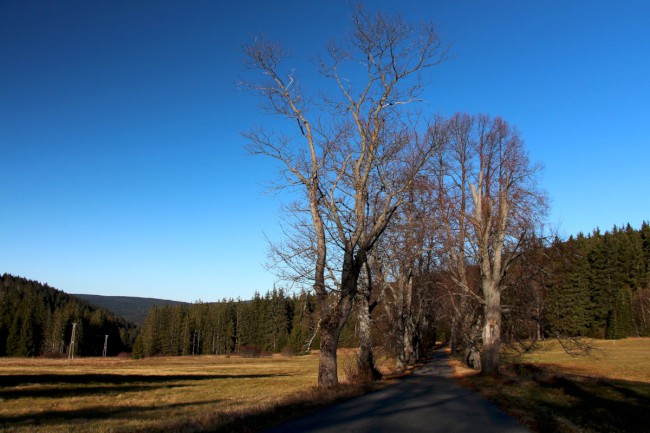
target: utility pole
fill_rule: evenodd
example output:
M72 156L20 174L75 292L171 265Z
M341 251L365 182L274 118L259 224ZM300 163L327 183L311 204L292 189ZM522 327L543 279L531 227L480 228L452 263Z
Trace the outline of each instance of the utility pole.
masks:
M69 359L74 359L75 340L76 328L77 324L78 323L74 322L72 323L73 327L72 330L70 346L69 351Z
M105 335L105 340L104 342L103 355L101 356L106 357L107 355L107 347L108 335Z

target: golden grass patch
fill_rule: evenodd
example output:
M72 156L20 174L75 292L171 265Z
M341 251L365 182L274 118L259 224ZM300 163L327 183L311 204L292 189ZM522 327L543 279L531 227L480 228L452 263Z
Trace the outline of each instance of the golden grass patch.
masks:
M522 356L517 359L509 358L513 361L554 368L564 373L593 377L599 377L631 381L650 382L650 367L648 363L650 359L650 338L630 338L621 340L589 340L588 343L594 348L589 356L582 355L574 356L567 354L556 340L549 340L542 343L540 348Z
M92 358L68 360L0 358L0 432L61 432L80 431L101 433L105 432L192 431L236 427L237 420L247 415L258 415L284 407L319 404L317 400L330 401L359 392L358 388L344 387L324 393L316 389L318 361L317 355L294 357L277 356L262 358L247 358L216 356L166 357L137 360L109 358Z

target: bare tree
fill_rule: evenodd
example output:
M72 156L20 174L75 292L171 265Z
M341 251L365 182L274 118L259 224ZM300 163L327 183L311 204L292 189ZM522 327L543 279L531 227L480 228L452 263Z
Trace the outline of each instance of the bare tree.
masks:
M546 210L546 196L538 189L536 175L540 168L530 164L518 132L500 118L491 119L486 116L455 115L449 122L449 146L446 158L439 161L437 170L440 190L440 208L446 229L447 259L453 280L461 295L478 300L483 307L481 367L484 374L498 374L499 349L501 342L502 314L501 295L506 286L505 277L511 265L521 254L523 242L527 235L531 235ZM472 266L477 266L479 274L480 291L472 287L467 271Z
M441 263L444 276L440 282L445 295L444 304L450 327L450 345L453 354L463 349L466 362L474 368L480 368L480 358L478 354L480 335L477 328L482 320L482 312L478 310L482 305L476 263L473 259L470 239L471 225L469 211L471 206L470 197L470 185L475 159L475 151L473 141L474 119L468 115L456 114L447 120L445 128L445 151L431 161L430 170L432 178L431 186L435 191L436 206L432 208L432 220L437 221L440 227L439 235L442 246Z
M431 276L436 271L438 253L436 236L437 228L429 218L435 203L433 199L434 193L427 178L421 175L413 184L403 205L396 214L376 254L378 258L374 267L383 310L392 335L397 371L418 360L423 327L434 311L436 300ZM434 134L441 143L443 138L439 129Z
M319 386L332 386L338 382L336 352L340 331L348 318L357 292L360 273L370 253L403 200L404 194L436 145L427 132L417 133L418 113L409 107L418 101L424 85L422 72L441 61L445 53L433 24L410 25L398 17L381 14L369 15L360 7L352 15L353 32L341 45L331 43L327 48L327 59L317 61L321 76L336 85L335 95L314 95L306 97L294 72L284 68L285 51L278 45L260 37L244 48L249 68L262 74L242 84L266 99L265 109L292 122L296 129L297 135L273 134L260 128L247 134L250 152L275 158L282 165L283 185L300 188L304 198L293 209L290 232L305 241L280 250L290 269L306 277L305 265L311 262L311 278L320 308L321 339L319 373Z

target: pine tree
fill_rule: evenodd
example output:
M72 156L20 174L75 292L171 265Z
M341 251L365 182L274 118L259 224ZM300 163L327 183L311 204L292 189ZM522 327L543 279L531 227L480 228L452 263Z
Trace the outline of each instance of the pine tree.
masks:
M625 338L632 335L633 323L632 325L631 306L631 294L629 289L621 289L616 293L614 306L611 310L607 319L606 338L609 339L618 339Z
M641 287L645 288L650 289L650 224L648 221L644 221L640 230L640 235L642 247L643 255L644 267L644 273L642 277L642 282Z

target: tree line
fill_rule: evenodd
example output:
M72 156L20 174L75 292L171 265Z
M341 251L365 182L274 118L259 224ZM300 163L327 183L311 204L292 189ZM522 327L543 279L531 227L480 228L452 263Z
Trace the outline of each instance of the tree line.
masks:
M56 356L102 356L106 342L106 356L114 356L122 352L130 352L137 331L136 327L106 310L94 307L87 303L45 284L4 273L0 278L0 356L12 356L29 357L45 355ZM74 332L75 340L71 339L73 331L73 323L77 323Z
M203 354L226 355L235 354L255 356L265 353L276 353L282 351L293 354L305 353L318 345L318 316L313 295L305 292L289 297L282 289L274 289L263 296L256 292L252 300L224 300L220 302L205 303L200 301L190 305L180 305L152 306L134 344L134 357L165 355L199 355Z

